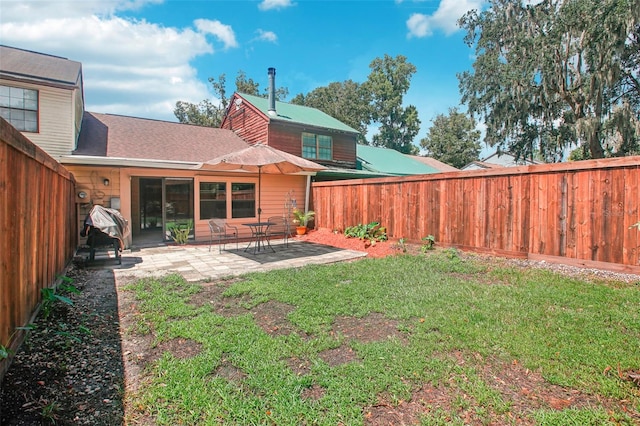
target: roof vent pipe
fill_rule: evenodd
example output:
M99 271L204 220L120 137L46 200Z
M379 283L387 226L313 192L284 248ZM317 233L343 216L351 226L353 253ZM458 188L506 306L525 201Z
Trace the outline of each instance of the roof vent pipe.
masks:
M268 114L272 116L276 116L277 114L276 110L275 89L275 76L276 72L275 68L271 67L268 70L269 82L268 101L269 103Z

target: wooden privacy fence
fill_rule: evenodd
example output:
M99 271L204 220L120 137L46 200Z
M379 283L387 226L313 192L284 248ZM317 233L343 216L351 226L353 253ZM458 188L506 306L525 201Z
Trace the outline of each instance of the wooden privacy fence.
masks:
M76 234L75 183L72 175L62 166L16 130L0 117L0 340L0 344L13 350L17 347L23 336L16 329L29 323L41 298L41 289L54 285L58 275L63 274L67 265L72 258L77 244ZM0 360L0 382L8 366L6 360Z
M640 221L640 156L576 162L403 177L313 183L313 207L316 212L316 226L342 231L348 226L378 221L386 227L390 238L417 241L428 235L434 235L437 244L502 255L523 257L640 273L640 230L632 225Z

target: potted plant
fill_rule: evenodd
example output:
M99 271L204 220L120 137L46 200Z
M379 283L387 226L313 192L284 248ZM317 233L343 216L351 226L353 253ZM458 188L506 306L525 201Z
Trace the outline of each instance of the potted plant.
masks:
M293 222L296 226L297 235L303 235L306 233L307 227L308 222L315 216L315 212L310 210L305 212L298 209L294 209L292 213L294 218Z

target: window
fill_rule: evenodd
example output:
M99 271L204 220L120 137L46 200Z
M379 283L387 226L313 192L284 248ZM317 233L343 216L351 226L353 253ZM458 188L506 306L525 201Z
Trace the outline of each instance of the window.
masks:
M231 218L251 218L256 216L256 185L252 183L203 182L200 182L200 219L220 218L225 219L228 217L227 206L229 202L231 208ZM231 185L231 194L227 190L227 185Z
M255 183L232 183L232 218L240 218L255 217L256 213L255 190Z
M38 132L38 92L34 90L5 86L0 85L0 115L14 126L18 131L34 132Z
M212 182L200 182L200 219L222 218L226 218L226 183Z
M302 157L311 159L332 160L332 139L330 136L322 135L318 135L307 133L302 133Z

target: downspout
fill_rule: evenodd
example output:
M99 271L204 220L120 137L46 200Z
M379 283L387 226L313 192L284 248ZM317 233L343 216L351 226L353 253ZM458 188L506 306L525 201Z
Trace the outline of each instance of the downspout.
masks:
M305 211L306 213L309 209L310 188L311 182L311 175L307 175L306 187L305 194Z

